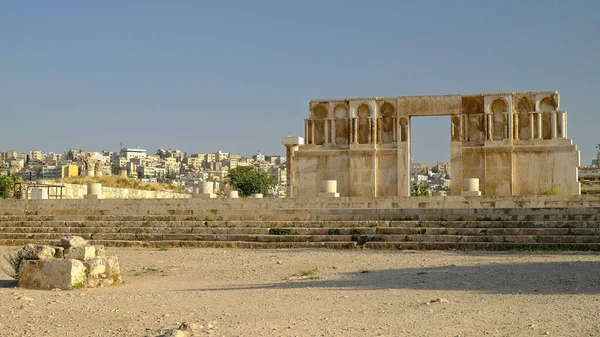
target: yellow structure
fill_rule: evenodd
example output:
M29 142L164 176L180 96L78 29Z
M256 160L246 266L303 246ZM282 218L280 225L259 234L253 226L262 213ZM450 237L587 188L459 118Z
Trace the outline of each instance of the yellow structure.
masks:
M78 176L79 174L79 167L75 165L64 165L63 164L61 172L62 170L61 178L71 177Z

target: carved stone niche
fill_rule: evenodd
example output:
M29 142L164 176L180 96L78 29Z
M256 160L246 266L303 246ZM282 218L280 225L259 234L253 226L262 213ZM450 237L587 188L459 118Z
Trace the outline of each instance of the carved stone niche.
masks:
M334 108L334 130L336 131L331 133L334 134L334 143L337 145L349 144L349 131L348 112L349 110L347 105L339 103Z
M392 143L394 140L394 117L396 113L396 110L393 105L388 102L384 102L379 110L381 115L381 133L382 137L381 142L384 143Z
M484 101L483 96L468 96L466 97L462 97L462 112L466 121L464 140L469 141L483 141L485 128L484 127Z
M312 118L314 125L314 132L313 137L315 145L323 145L325 142L325 119L327 118L328 112L327 108L323 104L319 104L314 106L312 110Z
M513 107L516 107L516 113L518 117L518 126L519 124L518 136L520 140L525 140L534 138L534 134L531 134L532 128L532 113L534 112L535 108L534 98L530 95L521 95L513 97Z

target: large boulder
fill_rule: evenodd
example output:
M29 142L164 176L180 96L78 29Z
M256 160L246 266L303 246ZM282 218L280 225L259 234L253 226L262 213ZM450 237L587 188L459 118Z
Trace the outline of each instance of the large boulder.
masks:
M71 259L44 259L42 260L23 260L20 265L19 270L19 275L18 286L23 288L36 289L45 289L47 290L57 288L66 290L85 287L86 285L86 269L82 261Z

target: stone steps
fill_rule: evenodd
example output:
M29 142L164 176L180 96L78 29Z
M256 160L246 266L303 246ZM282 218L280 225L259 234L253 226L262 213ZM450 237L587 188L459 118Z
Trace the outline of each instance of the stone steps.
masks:
M446 235L469 236L538 235L566 236L581 235L600 236L600 228L596 227L521 227L501 228L485 227L481 228L445 227L361 227L355 226L337 227L319 227L315 228L303 227L221 227L172 226L150 227L137 227L103 226L92 227L86 226L72 226L40 227L36 226L22 227L12 226L14 227L0 227L0 237L5 234L14 234L25 233L29 234L44 233L93 234L127 233L136 234L148 233L153 234L270 234L270 230L288 230L295 235L363 235L361 234L394 236L403 235Z
M63 236L76 234L88 240L115 241L220 241L243 242L337 242L342 241L373 242L475 242L520 243L524 244L533 243L600 243L600 235L571 234L557 235L529 235L516 232L512 235L484 235L473 233L467 235L455 234L408 234L404 235L380 234L361 230L360 233L350 234L308 234L286 233L282 235L274 234L251 234L245 233L231 234L173 233L141 233L123 232L101 233L48 232L26 233L0 233L0 240L44 240L49 241L58 240Z
M548 243L532 243L490 242L396 242L367 242L362 246L353 241L347 242L246 242L220 241L130 241L108 240L93 240L89 243L111 247L169 248L181 247L198 248L231 248L254 249L285 249L308 248L347 249L354 249L358 248L380 250L498 250L502 251L511 250L555 250L578 251L600 251L600 243L566 243L562 244ZM48 240L24 240L20 239L12 240L1 239L0 245L9 246L22 246L28 243L37 244L48 244Z
M261 200L257 199L224 201L184 200L128 200L0 201L0 244L21 245L28 243L48 244L57 241L62 235L77 235L106 246L161 247L308 248L312 247L386 249L555 249L600 250L600 198L561 198L547 197L473 198L449 197L445 198L360 198L356 200Z
M213 221L217 220L242 221L331 221L335 220L348 221L388 221L415 220L485 221L496 220L507 221L560 220L600 220L600 207L582 207L563 208L494 209L473 209L469 208L447 209L386 209L366 208L344 209L299 209L295 208L285 209L232 209L228 210L208 209L188 209L147 212L147 215L132 211L111 212L104 210L54 210L22 211L18 214L6 213L0 216L0 221L114 221L118 220L135 221Z
M578 221L559 220L547 221L180 221L176 220L170 221L134 221L126 220L78 221L34 220L22 221L0 221L0 227L6 231L10 228L31 228L42 227L46 228L57 227L106 228L135 227L158 228L176 228L180 227L191 228L291 228L299 229L304 228L345 228L349 230L356 227L371 227L383 230L390 234L401 233L402 228L434 228L491 229L546 228L600 228L600 220Z

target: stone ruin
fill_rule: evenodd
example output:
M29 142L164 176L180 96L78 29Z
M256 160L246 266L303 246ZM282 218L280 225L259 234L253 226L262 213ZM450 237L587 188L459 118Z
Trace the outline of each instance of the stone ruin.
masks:
M335 197L336 192L341 197L410 197L411 181L411 131L413 119L425 116L448 116L450 120L449 140L451 188L452 196L504 196L548 194L555 190L564 195L580 195L580 185L578 181L579 152L567 133L567 111L561 109L559 92L555 91L506 92L470 94L418 96L336 98L310 100L309 114L304 123L304 137L283 137L282 142L287 150L287 198ZM323 181L336 182L337 190L333 191L333 183L323 191ZM475 182L478 178L478 190L474 190Z
M107 256L103 245L90 245L83 238L76 236L61 237L59 246L27 244L17 252L17 256L22 258L18 271L18 287L24 288L49 290L54 289L68 290L80 288L95 287L103 287L122 283L119 264L117 256Z

